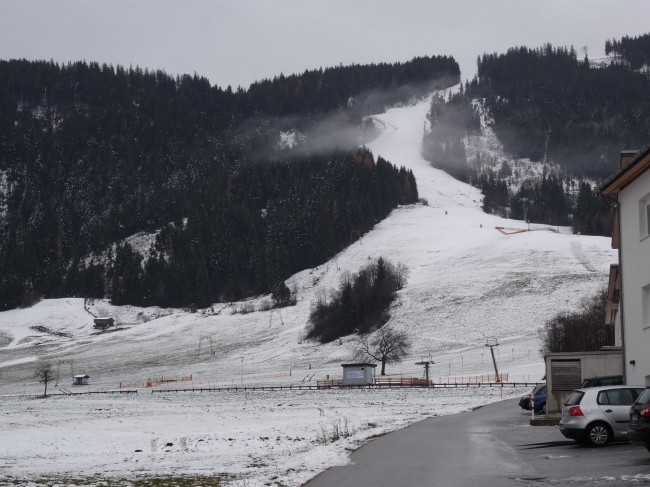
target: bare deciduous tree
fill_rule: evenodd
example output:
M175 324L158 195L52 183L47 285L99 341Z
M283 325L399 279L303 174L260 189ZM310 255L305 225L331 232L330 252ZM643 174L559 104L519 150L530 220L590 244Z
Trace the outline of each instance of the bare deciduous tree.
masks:
M44 384L45 388L44 395L46 398L47 394L47 387L48 383L54 379L54 372L53 367L51 363L44 363L38 365L35 371L34 376L39 382Z
M409 353L411 345L408 336L403 332L395 331L386 326L378 330L374 335L368 334L359 335L355 340L354 358L360 360L367 360L381 363L381 376L386 375L385 370L386 364L399 363Z

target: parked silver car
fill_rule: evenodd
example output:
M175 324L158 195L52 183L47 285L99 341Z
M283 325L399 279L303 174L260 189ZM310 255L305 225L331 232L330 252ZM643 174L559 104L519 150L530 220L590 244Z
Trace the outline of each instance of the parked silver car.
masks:
M562 412L562 419L559 424L561 433L566 437L575 440L579 443L585 443L595 446L605 446L613 439L622 439L627 438L627 429L630 419L630 408L645 388L640 386L612 385L599 387L576 389L564 405Z

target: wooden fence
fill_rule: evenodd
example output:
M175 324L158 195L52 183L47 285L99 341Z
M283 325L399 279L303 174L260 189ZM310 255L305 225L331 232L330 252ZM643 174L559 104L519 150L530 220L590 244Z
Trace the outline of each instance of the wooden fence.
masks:
M490 374L473 376L457 377L455 376L439 377L437 383L440 384L474 384L494 382L495 383L508 382L508 373L497 374Z
M260 391L288 391L311 390L346 389L374 389L397 388L426 388L430 389L465 388L499 388L497 389L524 387L528 388L544 384L539 382L513 382L464 384L458 383L441 384L433 383L428 385L412 383L412 384L394 382L382 385L378 384L346 385L339 384L326 387L320 387L316 385L261 386L245 387L226 387L200 388L196 387L178 388L169 388L151 389L151 393L213 392L237 392ZM47 394L54 396L64 396L98 394L112 394L137 393L138 390L125 390L93 391L73 393L59 393ZM42 395L27 395L20 394L16 395L7 395L7 397L42 397Z
M431 380L409 377L380 377L376 379L376 384L380 386L390 386L394 385L411 386L429 386L433 383Z
M254 375L243 375L245 376L218 379L194 380L192 375L180 377L181 378L162 377L142 382L136 382L130 383L124 382L120 382L118 388L120 389L129 388L133 389L177 385L185 386L189 383L191 385L208 385L220 383L229 383L233 385L241 380L254 380L284 377L292 377L292 371L278 373Z
M533 382L487 383L465 384L457 383L441 384L433 383L429 384L403 383L394 382L385 384L331 385L325 387L317 385L256 386L200 388L192 387L178 389L164 388L156 389L152 389L150 393L169 393L192 392L237 392L260 391L282 391L317 390L340 389L375 389L398 388L427 388L431 389L464 388L502 388L532 387L545 383ZM422 382L427 382L423 378Z

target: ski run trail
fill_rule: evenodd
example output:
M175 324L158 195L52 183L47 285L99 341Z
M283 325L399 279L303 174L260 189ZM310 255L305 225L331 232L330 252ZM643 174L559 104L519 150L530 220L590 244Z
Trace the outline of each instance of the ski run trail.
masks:
M32 307L0 313L0 486L18 479L24 485L44 479L63 485L101 485L101 479L118 479L125 484L140 476L223 475L225 484L299 486L329 466L346 464L349 452L374 437L431 416L460 412L501 398L498 388L433 389L194 392L152 394L149 388L139 388L137 394L33 397L43 389L32 377L36 363L51 362L61 379L50 385L50 392L114 390L120 386L143 386L147 378L191 376L194 387L314 384L317 380L342 377L340 364L350 361L351 339L321 345L304 339L310 307L318 292L337 287L344 271L354 272L379 255L410 268L409 280L391 310L390 326L408 333L413 343L412 356L386 369L390 376L422 377L421 357L433 357L432 380L494 373L486 339L499 340L495 353L500 372L509 373L509 381L540 381L545 374L538 331L556 313L575 310L606 283L609 265L618 259L607 238L571 235L567 229L538 226L533 231L506 236L495 228L527 229L525 222L501 219L481 211L481 192L430 166L419 154L429 99L374 116L386 124L383 133L368 146L375 155L414 170L420 196L430 204L401 206L365 236L324 265L298 273L285 282L297 290L298 304L280 311L231 314L232 303L193 312L175 309L114 307L104 300L86 304L83 299L44 300ZM111 333L96 333L92 316L114 316L122 329ZM91 386L72 387L71 374L90 374ZM517 397L531 388L503 389L503 398ZM257 307L266 296L250 301Z

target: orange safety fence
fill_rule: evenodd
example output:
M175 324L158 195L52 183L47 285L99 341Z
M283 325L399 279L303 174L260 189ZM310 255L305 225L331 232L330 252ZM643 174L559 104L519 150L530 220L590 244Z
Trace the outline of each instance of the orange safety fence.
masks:
M142 382L119 382L119 389L130 388L137 388L158 387L162 385L167 386L182 386L224 383L234 383L241 380L252 380L283 377L288 377L292 376L292 371L278 373L255 375L246 375L244 376L219 379L194 380L192 375L188 376L183 376L179 378L162 377Z
M503 234L506 235L512 235L526 232L529 230L525 229L506 228L504 227L494 227L498 230Z

